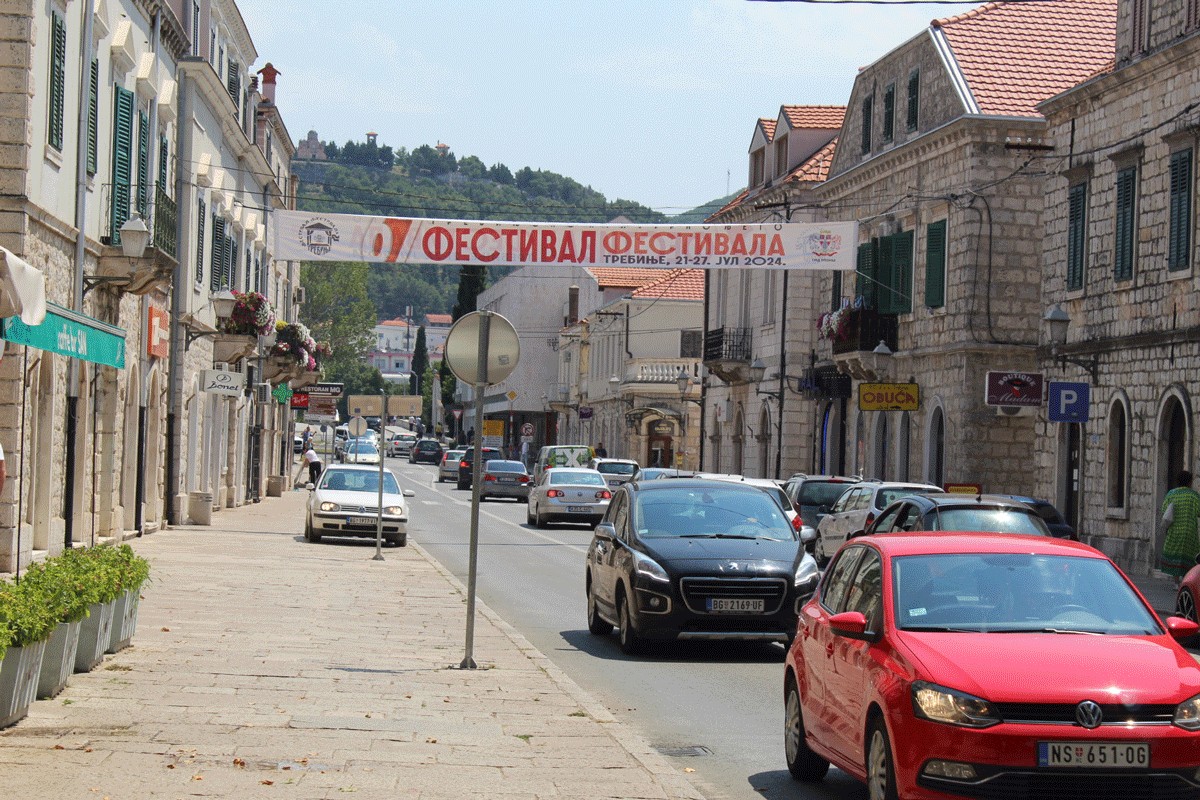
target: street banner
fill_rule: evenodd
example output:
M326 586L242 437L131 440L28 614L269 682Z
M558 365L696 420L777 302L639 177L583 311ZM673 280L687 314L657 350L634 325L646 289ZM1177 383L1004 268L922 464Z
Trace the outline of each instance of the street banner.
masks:
M579 224L404 218L275 210L270 216L272 248L277 259L312 261L359 261L389 263L516 266L541 264L595 267L814 269L852 271L856 268L857 222L781 223L726 225Z

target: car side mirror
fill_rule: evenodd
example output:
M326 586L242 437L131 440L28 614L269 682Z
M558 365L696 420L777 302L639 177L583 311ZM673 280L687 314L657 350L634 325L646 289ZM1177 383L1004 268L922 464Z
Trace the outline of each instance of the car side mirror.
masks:
M870 638L866 632L867 620L861 612L855 611L847 611L834 615L829 618L830 627L834 634L845 637L863 640Z
M310 491L314 490L316 485L312 482L308 482L305 484L305 488Z
M615 540L617 535L614 523L602 521L595 527L594 532L595 535Z
M1193 621L1181 617L1171 616L1166 619L1166 624L1168 632L1174 640L1185 640L1195 636L1200 632L1200 625Z
M415 497L416 495L415 491L411 489L405 489L402 491L402 495L407 498L408 497Z
M816 530L812 526L806 525L802 525L800 531L800 539L802 543L806 545L816 541L817 536Z

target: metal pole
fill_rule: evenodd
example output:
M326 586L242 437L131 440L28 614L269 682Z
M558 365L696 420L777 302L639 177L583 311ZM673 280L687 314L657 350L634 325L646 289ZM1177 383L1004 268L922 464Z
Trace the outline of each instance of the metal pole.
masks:
M479 511L482 474L482 439L484 404L484 393L487 385L488 359L488 342L491 312L480 311L476 380L474 384L475 417L476 435L473 442L474 452L472 463L472 496L470 530L466 637L465 656L459 667L463 669L476 669L477 665L473 658L473 642L477 569Z
M372 560L383 561L382 548L383 505L384 463L385 448L379 448L379 455L378 508L377 521L376 552ZM386 419L387 405L387 392L386 383L381 389L381 399L383 412L380 428L386 433L386 425L382 421ZM379 443L384 444L382 435Z

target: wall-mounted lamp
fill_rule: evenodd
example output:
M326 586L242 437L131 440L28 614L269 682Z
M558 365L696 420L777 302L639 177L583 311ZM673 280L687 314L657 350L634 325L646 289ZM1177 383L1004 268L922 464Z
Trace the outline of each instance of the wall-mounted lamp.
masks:
M1098 355L1086 360L1058 353L1059 347L1066 343L1068 330L1071 321L1070 317L1060 304L1055 303L1044 313L1043 320L1047 326L1051 348L1051 357L1056 358L1062 367L1069 363L1080 367L1087 372L1093 384L1098 383L1098 370L1099 362Z
M138 213L134 211L130 217L121 225L120 232L122 254L130 260L129 274L134 272L133 263L141 259L144 255L150 240L150 231ZM83 275L83 295L99 285L129 286L132 278L128 275Z

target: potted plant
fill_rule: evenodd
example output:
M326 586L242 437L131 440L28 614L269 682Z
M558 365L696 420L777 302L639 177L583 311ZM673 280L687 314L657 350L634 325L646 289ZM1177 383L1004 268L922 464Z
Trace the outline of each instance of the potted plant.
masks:
M265 296L258 292L239 292L233 291L234 301L230 315L220 322L220 332L214 338L213 363L237 363L253 353L257 346L257 337L269 335L275 331L276 319L275 311Z
M48 698L57 695L65 686L74 670L81 626L88 613L88 608L94 601L95 590L87 577L87 568L81 558L82 549L70 549L59 556L32 566L21 581L26 584L39 586L44 598L58 622L46 643L37 689L37 698Z
M281 320L276 323L276 340L270 351L271 358L265 370L265 376L272 381L285 377L289 380L304 371L315 371L317 367L317 346L307 326L299 322L286 323Z
M114 564L119 576L120 592L116 599L108 653L114 653L128 646L136 630L137 616L141 587L149 579L149 563L143 558L137 556L129 545L124 544L114 548L108 548L107 556Z
M86 578L94 589L94 594L89 597L92 601L88 609L88 616L83 620L75 663L75 672L88 672L101 662L104 654L111 644L112 629L116 600L121 593L119 568L107 554L114 548L102 546L81 551Z
M0 663L0 727L11 725L25 716L36 694L46 643L58 621L38 583L0 583L0 629L4 629L3 638L7 640L3 659Z

